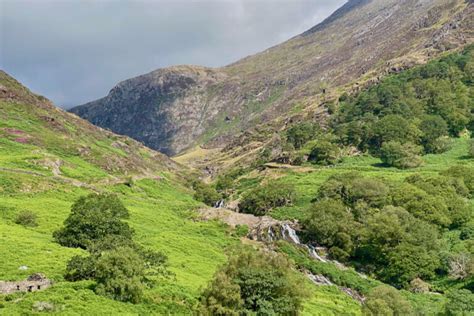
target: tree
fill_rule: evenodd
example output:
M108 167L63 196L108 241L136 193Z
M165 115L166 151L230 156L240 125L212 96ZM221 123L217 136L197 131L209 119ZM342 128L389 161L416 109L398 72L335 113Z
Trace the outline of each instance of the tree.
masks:
M355 222L352 214L342 202L338 200L324 199L313 204L309 210L310 214L304 225L312 239L316 240L323 245L328 246L332 252L332 253L337 255L337 259L342 260L347 260L353 250L353 245L351 237L355 227ZM338 249L331 249L335 247Z
M281 183L271 183L257 187L245 194L239 204L239 210L244 213L252 214L258 216L266 215L271 209L287 205L293 202L295 194L293 186Z
M414 315L414 312L410 304L395 288L385 285L381 285L371 290L367 297L362 309L363 315L372 316L403 316Z
M147 286L151 286L156 282L156 278L151 279L150 276L166 276L169 274L166 268L167 258L162 253L143 248L130 240L110 235L104 239L90 246L88 250L90 256L75 256L71 258L67 265L65 279L69 281L92 280L96 282L95 290L97 294L109 297L117 300L137 303L143 298L143 291Z
M324 165L331 165L335 164L340 161L341 155L340 150L338 146L327 140L320 140L312 149L310 154L307 160L314 163Z
M257 251L247 247L237 249L230 255L228 263L219 269L201 296L202 313L210 315L245 315L249 314L264 315L297 315L302 307L302 301L307 295L301 276L292 271L291 264L286 258L279 254L267 252Z
M438 115L424 115L419 127L422 133L421 142L424 148L426 153L439 153L443 151L440 147L440 138L448 135L448 126L446 122L443 118Z
M472 315L474 312L474 294L468 290L464 289L454 290L448 293L447 296L448 302L445 307L445 311L446 315L451 316L466 315Z
M204 183L199 181L195 181L197 182L194 182L193 187L195 191L194 196L195 199L206 204L206 205L213 206L220 200L222 199L221 193L220 195L213 186Z
M68 247L77 247L86 249L92 244L100 240L109 235L114 235L121 236L128 239L132 239L133 231L128 224L121 220L126 219L130 216L128 211L116 195L108 194L91 194L80 198L72 205L71 213L64 223L64 227L54 233L53 235L57 242L62 245Z
M377 151L381 147L383 143L389 142L408 143L415 141L419 132L419 130L411 124L406 119L399 115L386 115L374 124L374 136L371 142L373 151Z
M419 155L421 152L421 148L411 143L406 143L402 145L401 143L395 141L391 141L383 144L381 148L381 154L380 152L381 159L386 165L391 166L402 169L414 168L420 166L423 162Z
M57 241L64 246L85 248L89 251L89 257L75 256L71 258L67 265L65 279L69 281L92 280L96 282L95 290L97 294L103 295L117 300L135 303L139 302L143 295L143 289L154 282L147 276L166 275L166 257L162 253L149 250L134 243L132 239L132 231L127 223L121 221L129 216L128 211L115 195L105 194L98 195L93 194L80 198L73 204L70 215L65 222L65 226L54 234Z
M295 125L291 127L287 130L287 142L292 144L295 149L299 149L305 144L316 136L319 131L319 126L315 124L307 122L303 122Z
M145 286L145 264L143 260L133 249L126 247L121 247L114 250L106 252L97 259L94 265L95 272L94 277L97 285L95 290L97 294L109 297L116 300L137 303L142 299Z

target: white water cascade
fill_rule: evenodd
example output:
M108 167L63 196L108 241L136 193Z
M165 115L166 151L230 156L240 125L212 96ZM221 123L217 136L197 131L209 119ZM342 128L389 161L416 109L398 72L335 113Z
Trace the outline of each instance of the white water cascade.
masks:
M317 260L326 263L329 261L318 254L317 250L314 246L305 244L301 244L301 242L296 232L289 224L285 223L283 224L282 225L282 229L281 234L283 238L284 239L298 245L305 247L308 251L311 257ZM269 234L271 231L272 235L271 236L273 241L274 237L274 235L270 228L269 230Z
M222 200L217 201L214 206L214 208L224 208L225 206L225 200L221 199Z

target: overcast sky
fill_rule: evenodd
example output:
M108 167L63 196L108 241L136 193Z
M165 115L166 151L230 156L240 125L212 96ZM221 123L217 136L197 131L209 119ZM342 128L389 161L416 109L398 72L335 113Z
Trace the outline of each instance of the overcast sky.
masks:
M128 0L0 0L0 67L34 91L51 99L59 106L68 107L81 104L104 96L119 81L163 67L178 64L192 64L208 66L222 66L277 44L314 26L343 4L347 0L135 0Z

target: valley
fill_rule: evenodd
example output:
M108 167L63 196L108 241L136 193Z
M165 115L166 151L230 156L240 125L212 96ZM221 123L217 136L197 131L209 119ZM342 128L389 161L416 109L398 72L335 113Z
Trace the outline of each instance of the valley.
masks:
M350 0L322 23L277 46L224 67L178 66L157 70L119 83L107 96L64 112L47 99L34 93L4 71L0 71L0 315L35 315L44 313L71 315L471 315L474 311L474 25L472 1L410 0ZM52 282L33 289L5 282L32 282L35 278Z

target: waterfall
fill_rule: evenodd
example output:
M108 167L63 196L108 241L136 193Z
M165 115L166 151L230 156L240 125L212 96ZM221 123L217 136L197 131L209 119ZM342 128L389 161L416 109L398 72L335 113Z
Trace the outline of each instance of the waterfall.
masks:
M296 233L294 229L289 226L289 225L285 223L285 224L282 225L282 237L285 239L289 238L290 241L297 245L300 245L301 243L299 238Z
M219 200L215 203L214 208L223 208L225 205L225 201L226 200L223 199Z
M317 260L322 262L327 263L327 260L322 257L317 253L316 248L310 245L306 245L307 248L309 252L311 257Z
M314 283L318 285L325 285L330 286L334 285L328 278L322 275L315 275L311 273L307 272L309 273L306 273L307 277Z
M308 251L311 257L317 260L322 262L327 263L328 261L318 254L316 248L311 245L302 245L300 240L296 233L296 231L287 224L285 223L286 224L282 224L282 235L283 239L290 241L295 244L297 245L301 245L308 249Z

